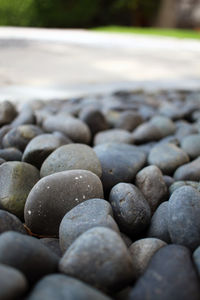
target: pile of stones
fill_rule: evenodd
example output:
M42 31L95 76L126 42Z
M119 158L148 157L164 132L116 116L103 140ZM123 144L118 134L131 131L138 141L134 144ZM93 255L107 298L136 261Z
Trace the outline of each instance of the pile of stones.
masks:
M10 101L0 102L0 274L0 299L55 300L102 300L106 299L141 300L200 300L200 96L200 91L163 91L152 93L136 92L118 92L111 95L100 95L63 101L36 101L22 106L20 110Z

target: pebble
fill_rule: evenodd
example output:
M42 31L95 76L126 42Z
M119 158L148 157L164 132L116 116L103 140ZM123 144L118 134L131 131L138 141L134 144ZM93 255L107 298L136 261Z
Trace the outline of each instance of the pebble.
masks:
M116 128L118 128L132 132L130 131L132 131L138 126L142 123L143 123L143 119L139 113L131 111L125 111L121 113L118 120L115 125Z
M7 231L15 231L19 232L23 234L27 234L27 233L23 225L23 224L19 218L12 214L4 210L0 210L0 234Z
M5 125L1 127L0 130L0 147L2 148L3 147L2 142L4 136L8 131L12 129L12 126L10 125Z
M200 279L200 246L198 246L193 253L193 259L197 272L199 276Z
M151 215L151 211L148 203L139 189L135 186L131 184L125 183L119 183L113 187L110 193L109 200L113 209L114 217L121 230L131 236L136 236L142 232L146 229L149 224Z
M157 251L151 260L146 271L143 276L140 277L133 288L129 296L129 300L179 300L177 299L186 300L199 300L200 291L199 280L194 269L193 264L191 260L191 255L189 250L185 247L177 245L169 245L164 247L163 247Z
M99 291L84 283L74 278L65 275L59 274L53 274L44 277L37 283L26 299L29 300L86 300L112 300L110 298Z
M104 198L103 193L102 185L99 177L90 171L82 170L71 170L57 173L47 176L38 181L29 194L25 206L24 212L25 222L28 228L34 233L41 235L45 235L50 237L54 236L58 236L58 232L60 223L65 214L77 205L89 199L98 198Z
M102 177L101 177L104 189L105 192L109 192L111 188L115 185L120 182L133 182L136 174L144 165L146 161L146 156L145 152L139 149L135 146L125 144L109 143L107 144L102 144L94 147L94 151L95 151L100 161L102 169Z
M196 181L176 181L170 186L169 191L170 195L176 190L181 187L184 186L190 186L196 189L200 192L200 183Z
M42 134L33 138L27 145L25 149L23 154L22 161L29 163L35 166L39 169L46 158L55 150L60 147L63 143L61 139L55 135L51 134Z
M97 133L94 138L94 144L95 146L100 144L111 143L120 143L129 144L133 144L134 140L132 134L129 132L123 129L112 129Z
M25 202L30 191L39 179L39 171L33 166L27 163L23 162L10 161L5 163L0 166L0 201L2 208L12 213L22 219L24 215L24 208Z
M100 162L96 154L92 148L87 145L83 144L67 144L69 145L64 145L60 147L51 153L46 159L43 163L40 172L41 177L42 177L58 172L69 170L79 169L88 170L94 173L101 178L102 170Z
M172 177L167 175L164 175L163 178L165 183L168 188L170 188L170 187L175 181L176 180Z
M135 278L139 278L145 271L146 270L151 259L156 252L161 248L167 245L165 242L159 239L155 238L145 238L135 241L129 248L129 250L131 255L134 268L134 274Z
M0 126L7 124L8 124L13 121L16 116L17 116L17 112L14 105L10 102L9 101L5 101L0 103Z
M37 239L33 237L16 232L12 231L8 231L0 235L0 263L10 266L24 273L30 283L32 284L45 275L51 273L56 272L58 263L58 257Z
M22 152L16 148L12 147L9 148L1 149L0 150L0 157L6 161L21 161L22 159Z
M168 201L164 201L166 202L161 203L154 213L151 219L150 225L146 236L151 237L157 238L166 242L166 243L170 243L171 241L168 229L168 206L169 202Z
M186 152L184 151L180 148L174 145L175 144L160 144L155 146L150 152L148 158L148 163L152 165L156 165L163 173L163 174L168 175L172 174L178 167L188 162L189 162L189 158Z
M198 157L198 158L189 163L184 164L178 168L177 169L174 174L174 179L177 181L200 181L200 157Z
M40 242L51 250L55 254L59 257L63 256L62 255L62 254L59 243L59 239L55 238L42 238L41 237Z
M24 295L28 288L28 284L26 279L24 275L19 271L9 266L4 265L0 263L0 279L1 277L0 284L0 299L3 300L15 300L20 299Z
M192 134L194 135L189 135L185 137L181 140L181 148L189 155L191 159L194 159L200 156L200 134Z
M106 292L113 292L123 288L133 280L133 267L130 255L127 248L119 235L114 231L108 228L102 227L95 227L90 229L77 238L74 242L68 249L60 261L59 266L60 271L68 275L79 279L84 282L88 283L90 285Z
M7 162L2 158L0 158L0 165L1 165L5 162Z
M24 106L20 109L20 112L15 119L11 122L12 127L15 127L26 124L35 124L36 122L36 118L33 110L30 105L26 103L26 104L22 105Z
M183 245L193 250L200 244L200 221L199 217L200 211L200 193L195 189L189 186L184 186L174 191L169 200L168 211L168 228L172 243Z
M136 185L140 190L143 194L145 198L148 202L151 209L152 214L153 213L159 205L159 204L165 200L167 196L168 190L164 180L163 175L159 168L156 166L151 165L153 166L150 166L146 167L137 173L135 183Z
M79 204L69 211L64 217L60 225L59 231L60 247L64 253L75 240L76 238L89 229L94 227L101 226L110 228L117 232L120 232L117 225L113 218L113 214L111 205L106 201L102 199L91 199L86 201Z
M164 116L155 116L150 120L151 124L155 125L159 130L161 132L161 136L164 137L170 136L171 135L175 133L176 129L175 123L169 118L168 118Z

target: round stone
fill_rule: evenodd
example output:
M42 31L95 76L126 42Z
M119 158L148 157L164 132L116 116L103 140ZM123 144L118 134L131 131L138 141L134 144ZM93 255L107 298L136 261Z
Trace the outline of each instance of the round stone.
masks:
M188 162L189 162L189 158L187 154L181 149L173 144L168 143L170 144L160 144L155 146L150 152L148 158L148 163L152 165L156 165L165 175L171 174L180 166Z
M79 279L97 288L108 292L112 292L120 289L129 284L133 278L133 267L130 255L124 243L119 235L111 229L103 227L96 227L87 231L77 238L74 242L68 249L60 261L59 266L60 271L66 274Z
M22 152L16 148L12 147L10 148L0 149L0 157L6 161L21 161L22 159Z
M149 205L143 195L137 187L131 184L123 183L119 183L113 187L110 193L109 200L113 209L114 217L121 230L131 236L133 236L142 233L144 229L149 225L151 213Z
M84 170L73 170L69 171L65 171L57 173L44 177L35 185L29 194L26 203L24 212L25 216L25 223L32 232L42 235L51 236L57 236L60 223L65 214L78 204L92 198L103 198L103 191L101 182L98 176L91 172Z
M174 182L175 181L173 177L166 175L164 175L163 178L165 183L168 188L170 188L170 187Z
M129 248L129 250L131 255L134 268L134 272L135 278L139 278L144 272L147 268L150 261L154 254L161 248L167 245L165 242L159 239L155 238L145 238L135 241Z
M107 143L120 143L129 144L133 144L134 140L133 139L132 134L125 130L121 129L111 129L109 130L103 131L96 134L94 138L94 145L97 145Z
M25 234L27 233L25 229L21 220L14 215L6 211L2 210L0 210L0 234L7 231L16 231Z
M132 131L143 122L143 119L139 113L132 111L125 111L121 113L117 122L116 121L115 127L118 128L123 129L128 131Z
M16 232L8 231L0 235L0 263L13 267L21 271L26 276L30 283L33 283L45 275L57 271L58 257L37 239L33 237Z
M200 192L200 183L196 181L176 181L170 186L169 191L170 195L176 190L181 187L184 186L190 186L194 188Z
M114 220L111 206L108 202L102 199L90 199L78 205L68 212L64 217L60 225L59 232L60 246L62 251L65 252L69 247L75 240L76 238L89 229L97 226L101 226L108 227L118 232L119 232L118 226Z
M28 284L26 279L24 275L19 271L11 267L1 264L0 265L0 272L1 276L0 285L0 298L1 300L5 300L22 299L23 296L28 289Z
M112 300L110 298L99 291L84 283L74 278L65 275L59 274L53 274L45 277L40 280L34 287L26 299L29 300L65 300L63 299L70 300Z
M115 185L120 182L133 182L136 174L144 165L146 161L146 156L145 152L139 149L135 146L124 144L108 143L110 144L104 144L96 146L94 149L100 161L102 168L102 181L105 192L109 192L111 188Z
M162 135L159 129L153 124L149 122L145 122L137 127L133 132L133 137L135 145L136 144L141 144L149 142L154 141L160 140L162 137Z
M21 218L23 218L24 214L24 208L25 202L30 191L39 179L39 171L33 166L29 164L22 162L18 162L12 161L14 162L6 162L0 166L0 201L2 208L12 213Z
M52 134L41 134L32 139L27 145L23 154L22 160L31 164L35 166L40 169L41 166L43 162L51 153L62 145L63 145L61 138L58 137Z
M176 127L173 121L170 119L166 117L162 116L155 116L150 120L151 124L152 124L158 128L161 133L162 137L165 137L174 134L176 130Z
M25 103L22 108L21 108L19 113L17 117L14 119L12 123L11 122L12 127L15 127L26 124L35 124L36 120L33 109L31 107L28 103Z
M184 137L181 141L181 148L189 155L191 159L194 159L200 156L200 134L195 134Z
M187 163L181 166L175 171L174 176L175 180L182 181L200 181L200 157L199 157L193 161L189 163Z
M195 266L199 276L200 278L200 246L198 247L197 247L195 251L193 253L193 260L195 264Z
M168 227L168 201L164 201L166 202L161 203L157 209L156 210L152 217L147 235L148 237L152 237L160 239L166 242L166 243L170 243L171 241L169 234Z
M54 152L49 155L42 165L40 173L42 177L58 172L69 170L79 169L88 170L94 173L101 178L102 170L100 162L96 154L92 148L84 144L70 144L68 145L64 145L55 150Z
M9 101L5 101L0 103L0 126L5 125L3 124L7 124L13 121L13 119L17 116L17 112L14 105L10 102Z
M59 244L59 239L55 238L42 238L41 237L40 242L47 247L55 254L59 257L63 256L62 255L62 254Z
M163 175L159 168L156 166L148 166L143 169L139 172L137 173L135 183L136 185L140 190L143 194L145 198L148 202L152 212L153 213L159 205L160 203L164 201L167 196L168 192L168 190L164 180Z
M189 186L184 186L174 191L169 200L168 211L168 228L171 239L173 243L182 245L186 246L192 250L194 250L200 243L200 221L199 217L200 211L200 193L195 189Z

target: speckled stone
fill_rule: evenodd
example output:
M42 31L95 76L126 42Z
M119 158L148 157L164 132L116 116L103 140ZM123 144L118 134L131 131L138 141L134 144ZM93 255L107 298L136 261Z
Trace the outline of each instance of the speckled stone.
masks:
M96 227L87 231L77 238L75 241L65 253L59 264L59 268L61 272L79 279L97 288L108 292L112 292L121 289L132 281L133 277L133 267L130 255L124 243L119 235L111 229L103 227Z
M65 214L78 204L92 198L103 198L103 191L101 182L98 176L89 171L83 170L72 170L70 171L64 171L47 176L41 179L33 188L29 194L26 203L24 212L25 218L25 223L32 232L42 235L51 236L58 236L58 232L60 223Z
M200 156L200 134L195 134L184 137L181 141L181 148L189 155L191 159L194 159Z
M94 138L94 145L97 145L107 143L118 143L133 144L134 140L132 134L129 132L125 130L121 129L112 129L104 131L103 131L96 134Z
M174 174L174 176L175 180L182 181L200 181L200 157L198 157L198 158L189 163L184 164L177 169Z
M88 170L94 173L101 178L102 170L100 162L96 154L92 148L84 144L70 144L68 145L64 145L55 150L53 153L49 155L42 165L40 173L42 177L58 172L69 170L79 169Z

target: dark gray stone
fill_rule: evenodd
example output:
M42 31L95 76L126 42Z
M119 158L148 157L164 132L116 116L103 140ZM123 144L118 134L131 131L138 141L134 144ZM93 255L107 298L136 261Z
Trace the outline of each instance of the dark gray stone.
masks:
M199 219L200 211L200 193L195 189L189 186L184 186L174 191L169 200L168 211L168 228L171 239L173 243L183 245L193 250L200 244L200 217Z
M152 217L147 235L148 237L152 237L160 239L166 242L166 243L170 243L171 241L169 234L168 227L168 201L164 201L166 202L161 203L155 212Z
M148 225L150 221L151 211L148 203L139 189L135 186L131 184L123 183L119 183L113 187L110 193L109 200L113 209L114 217L121 230L131 236L133 236L142 233L143 231Z
M163 247L157 251L151 260L147 269L143 276L142 275L133 288L129 298L131 300L189 300L200 300L200 288L198 279L191 260L191 256L189 250L183 246L175 245L170 245Z
M181 148L189 155L191 159L194 159L200 156L200 134L192 134L194 135L189 135L185 137L181 140Z
M30 283L34 283L36 281L40 278L47 274L55 272L57 269L58 261L58 257L37 239L33 237L16 232L12 231L8 231L0 235L0 263L13 267L19 270L25 274Z
M150 152L148 158L148 163L154 165L155 165L166 175L171 174L180 166L188 162L189 162L189 158L187 154L181 149L173 144L160 144L153 147L153 148Z
M94 138L94 145L96 145L108 143L120 143L129 144L133 144L134 141L131 133L125 130L121 129L112 129L104 131L103 131L96 134Z
M175 180L182 181L200 181L200 157L198 157L198 158L191 162L183 165L181 166L175 171L174 176Z
M168 188L175 182L173 181L175 181L173 177L166 175L164 175L163 178L165 183Z
M132 131L143 122L143 119L139 113L132 111L125 111L121 113L117 122L116 121L115 127L118 128L123 129L128 131Z
M33 166L27 163L14 161L12 162L6 162L0 166L0 201L2 208L12 213L22 219L24 215L24 208L25 202L30 191L39 179L39 171Z
M42 238L41 237L40 242L47 247L52 251L59 257L63 256L62 255L62 254L59 243L59 239L55 238Z
M0 149L0 157L6 161L21 161L22 159L22 152L16 148L12 147L10 148Z
M84 283L74 278L65 275L59 274L53 274L45 277L40 280L35 286L29 295L26 299L29 300L108 300L112 298L110 298L99 291Z
M136 174L144 165L146 161L146 154L135 146L124 144L109 143L96 146L94 149L100 161L102 168L102 181L105 192L109 192L112 187L116 184L120 182L133 182Z
M19 219L14 215L6 211L2 210L0 210L0 233L2 233L8 231L16 231L25 234L27 233L23 225L23 224L20 219Z
M51 153L43 163L40 171L41 177L42 177L58 172L69 170L79 169L88 170L94 173L101 178L102 170L100 162L96 154L92 148L84 144L70 144L68 145L64 145L55 150L53 153Z
M197 272L200 278L200 247L199 245L193 253L193 259Z
M5 101L0 103L0 126L5 125L3 124L7 124L13 121L14 118L16 117L17 113L15 106L10 102L9 101Z
M64 217L61 222L59 230L59 234L60 246L63 252L74 242L76 238L89 229L97 226L101 226L108 227L119 233L119 230L117 225L114 220L111 206L108 202L102 199L90 199L78 205L69 211Z
M133 277L133 267L130 255L124 243L119 235L111 229L103 227L96 227L87 231L77 238L73 244L68 249L60 261L59 268L61 272L79 279L99 289L109 292L113 292L124 287L132 281Z
M145 122L137 127L133 132L134 143L137 144L141 144L153 141L157 141L161 139L162 137L162 135L159 129L153 124L149 122Z
M129 236L128 237L125 233L121 232L120 231L120 235L127 247L129 247L132 243L132 241Z
M2 158L0 158L0 165L1 165L5 162L7 162Z
M5 125L1 127L0 130L0 147L2 148L3 147L2 142L4 136L8 131L12 129L12 126L10 125Z
M32 232L42 235L53 236L57 237L60 223L65 214L78 204L92 198L103 198L103 191L101 182L98 176L89 171L83 170L72 170L56 173L42 178L32 189L27 199L24 212L25 216L25 223Z
M28 287L27 281L24 275L19 271L11 267L1 264L0 265L0 279L1 277L0 284L0 299L3 300L14 300L21 299L20 296L21 298L26 291L27 291Z
M167 187L163 178L163 174L157 166L148 166L143 169L137 173L135 183L136 185L140 190L143 194L145 198L148 202L152 213L154 212L161 202L162 202L166 199L168 191Z

